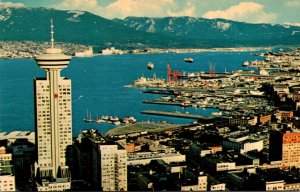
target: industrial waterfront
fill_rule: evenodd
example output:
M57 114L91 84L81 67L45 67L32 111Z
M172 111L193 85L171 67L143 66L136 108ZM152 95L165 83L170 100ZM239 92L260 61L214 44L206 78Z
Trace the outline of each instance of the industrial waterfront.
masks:
M69 64L71 57L61 54L61 50L53 48L53 44L45 53L35 58L39 67L46 70L47 78L34 78L34 105L36 109L36 132L38 140L33 141L33 133L14 131L8 134L0 133L1 138L16 143L27 140L35 143L41 153L47 151L41 142L48 140L46 135L58 133L62 135L52 138L60 140L60 145L52 147L57 151L65 143L69 145L64 150L71 155L68 147L73 146L72 163L66 158L64 169L73 175L66 174L53 179L39 181L39 172L35 177L36 182L33 186L30 170L22 174L23 167L16 167L16 178L26 177L27 181L16 179L16 186L21 189L37 188L51 190L55 187L89 190L99 188L98 180L91 181L90 176L86 171L94 172L96 168L107 174L107 166L115 173L113 186L108 182L102 183L104 191L115 188L133 190L226 190L274 190L278 189L299 190L299 124L299 49L288 51L281 50L272 52L243 52L231 53L227 52L178 54L172 53L98 56L90 58L73 58L72 72L61 74L74 79L72 88L73 96L71 100L71 80L67 78L60 78L60 72L48 70L60 66L64 67ZM30 59L4 60L8 71L17 66L22 68L17 72L4 74L3 82L5 103L19 109L28 110L18 117L18 112L8 108L4 109L14 116L13 122L26 124L33 112L30 109L30 96L26 92L31 92L29 84L23 84L32 75L40 75L40 70L36 70ZM58 106L60 110L52 116L47 114ZM33 144L27 146L32 155L36 151ZM100 167L97 158L92 158L94 151L99 152ZM62 65L44 59L53 57ZM108 181L112 179L110 174L101 176ZM44 153L38 156L40 162L44 161ZM22 78L4 82L13 76ZM11 93L8 86L18 87ZM45 128L58 124L53 130ZM58 81L51 81L54 75ZM49 145L58 144L52 140ZM13 181L14 177L11 173L9 178ZM153 64L152 68L147 67L149 63ZM115 158L114 162L105 160ZM49 116L54 118L51 124ZM59 92L52 92L56 87ZM48 155L53 159L58 156ZM40 164L48 169L47 164ZM112 154L112 158L106 157Z
M140 112L146 110L178 111L183 113L187 113L202 115L209 115L213 112L218 112L218 109L184 108L180 106L158 105L152 105L144 104L143 101L156 99L158 95L152 94L141 94L147 89L141 88L130 88L124 87L143 75L145 77L152 77L154 72L158 78L167 79L167 64L181 72L209 72L209 63L215 63L215 72L229 72L240 69L246 69L242 67L243 61L259 59L261 57L253 56L252 52L206 52L202 53L171 53L149 54L133 54L98 56L85 58L73 58L72 62L69 66L70 70L63 71L62 74L73 79L72 112L73 110L73 135L77 135L82 129L94 128L103 133L116 126L111 124L105 124L87 123L82 120L86 117L87 110L95 119L97 115L106 115L123 117L128 116L133 116L139 121L157 121L164 120L171 123L182 124L194 122L194 120L169 117L150 116L141 114ZM35 76L41 76L44 72L37 67L32 59L1 59L0 65L4 70L0 70L1 86L1 100L0 104L1 116L1 123L0 128L1 132L5 131L22 130L34 130L33 111L32 78ZM152 62L156 65L154 70L147 70L147 62ZM187 57L193 57L194 63L185 63L183 59ZM12 90L10 87L16 87Z
M163 1L127 0L85 1L81 0L41 1L0 0L0 57L0 191L300 191L300 48L299 3L294 0L287 0L282 3L227 1L216 2L204 0L200 3L192 1Z

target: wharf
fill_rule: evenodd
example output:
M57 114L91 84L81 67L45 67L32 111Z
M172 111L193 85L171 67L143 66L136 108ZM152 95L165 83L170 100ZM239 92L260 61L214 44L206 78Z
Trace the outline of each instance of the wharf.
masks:
M165 101L151 100L144 100L143 103L148 104L152 104L167 105L171 105L182 106L182 102L173 102ZM185 104L186 107L191 106L191 104Z
M174 90L159 89L149 89L141 92L143 93L158 94L172 95L176 94L174 92Z
M156 94L173 95L177 95L181 92L199 92L208 93L210 92L205 89L201 87L195 88L185 88L181 87L177 86L179 87L174 87L170 90L166 89L149 89L141 92L143 93Z
M151 110L148 110L140 112L143 114L153 115L166 116L168 116L182 118L194 119L201 120L210 120L215 119L214 117L210 116L203 116L194 114L190 114L177 112L171 112L161 111Z

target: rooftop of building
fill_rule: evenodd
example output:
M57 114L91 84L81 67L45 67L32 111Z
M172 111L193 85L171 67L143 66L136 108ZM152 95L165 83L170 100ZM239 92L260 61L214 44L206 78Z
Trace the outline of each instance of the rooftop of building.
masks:
M10 162L2 161L0 163L0 176L7 175L14 175L14 172L13 165L10 164Z
M228 118L231 119L237 119L246 120L250 120L254 118L255 116L256 115L248 114L250 115L240 114L235 114L233 115L232 115Z
M138 136L143 132L147 131L148 133L151 132L155 133L160 132L179 129L183 125L169 124L164 123L156 122L158 123L152 122L141 122L139 123L134 124L118 127L117 127L108 131L108 132L105 134L110 136L119 135L124 135L125 137L126 133L129 137L131 133L132 135L133 136Z
M42 181L43 184L48 185L55 185L55 183L66 183L71 182L69 178L43 178Z
M9 140L10 142L14 142L18 139L26 139L32 143L35 143L35 132L27 131L15 131L11 132L0 132L0 140Z
M300 183L300 178L299 169L295 169L297 168L283 170L278 168L271 168L273 169L262 170L258 170L257 174L262 178L267 181L272 181L283 180L287 183Z
M200 150L211 150L210 145L209 147L206 143L202 144L204 143L193 143L189 146L193 149L194 148L196 148Z
M118 143L113 140L108 139L103 136L99 131L94 129L89 129L91 130L83 130L79 136L77 137L77 141L80 143L82 143L83 140L87 139L91 141L93 145L117 145L118 149L123 149L125 148ZM85 147L88 147L84 144L79 146L81 150L89 150Z
M22 145L18 145L16 146L15 146L12 148L14 156L15 155L23 155L29 153L31 153L35 151L35 146Z
M127 154L128 160L136 160L152 158L159 157L166 157L179 156L183 156L182 154L178 152L174 153L157 152L138 152L134 153L129 153Z
M47 78L45 77L35 77L34 80L47 80ZM59 77L62 78L64 80L71 80L67 77Z
M94 143L97 143L106 144L107 142L104 137L98 130L91 129L89 130L83 130L81 133L83 138L84 137L91 139Z
M211 185L217 185L222 183L224 183L220 181L216 178L209 174L206 174L207 176L208 183Z
M238 143L244 144L247 143L255 143L263 140L258 138L256 139L250 138L245 140L244 140Z
M186 166L186 162L172 162L168 164L172 167L185 166Z
M289 169L272 168L270 168L272 169L266 169L264 170L260 169L256 169L256 173L251 173L251 176L252 175L256 176L257 182L267 182L278 181L283 180L286 184L299 183L300 183L300 174L299 169L295 168ZM250 173L244 172L238 172L232 173L242 178L246 175L247 177L248 175L249 177Z
M286 84L276 84L275 83L274 88L288 88L288 85Z
M0 132L0 140L2 137L9 138L18 138L22 137L23 138L34 137L35 133L36 132L26 131L15 131L11 132Z
M216 153L218 154L208 155L207 155L203 158L212 163L235 163L233 159L233 158L228 155L226 156L220 153Z
M228 139L235 140L242 140L240 139L245 140L249 138L247 137L249 137L251 133L247 132L241 132L239 133L230 135L228 138Z

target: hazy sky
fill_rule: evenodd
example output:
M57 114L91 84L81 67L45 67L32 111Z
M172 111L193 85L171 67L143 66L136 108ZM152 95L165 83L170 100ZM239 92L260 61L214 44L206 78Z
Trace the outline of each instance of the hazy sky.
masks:
M277 23L281 24L286 23L291 23L300 25L300 0L218 0L0 0L0 4L16 4L20 6L37 7L50 7L60 9L85 10L106 18L123 18L127 16L141 16L154 17L177 16L187 16L211 18L223 18L232 20L256 23Z

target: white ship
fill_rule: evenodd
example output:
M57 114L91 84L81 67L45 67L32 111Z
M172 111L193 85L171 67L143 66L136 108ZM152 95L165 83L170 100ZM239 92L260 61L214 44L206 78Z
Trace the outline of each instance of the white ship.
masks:
M136 86L151 86L160 85L164 83L164 79L156 78L155 72L153 75L153 78L146 78L142 76L136 80L134 81L133 85Z
M194 62L193 61L193 58L184 58L184 61L190 63Z

